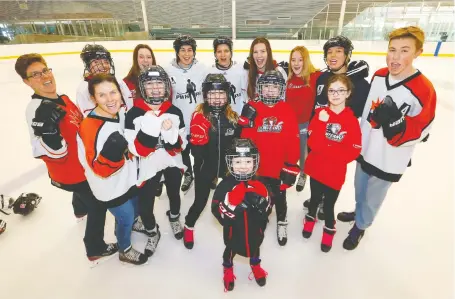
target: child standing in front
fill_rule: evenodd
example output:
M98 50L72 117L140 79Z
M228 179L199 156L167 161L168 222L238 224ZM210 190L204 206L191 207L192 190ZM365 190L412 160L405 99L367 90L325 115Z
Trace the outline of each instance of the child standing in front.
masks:
M268 214L271 209L269 195L265 185L256 179L255 175L259 165L259 151L250 139L235 139L226 153L226 161L228 170L231 175L222 180L215 190L212 202L212 212L223 227L224 242L226 246L223 256L224 282L225 291L233 291L235 276L233 270L233 259L236 254L250 258L250 265L255 279L259 286L265 286L267 273L260 265L261 261L259 249L263 239L268 220Z
M309 205L309 211L305 217L302 234L304 238L310 238L316 221L316 215L319 204L324 200L325 223L321 245L321 250L326 253L331 249L334 236L336 232L335 226L334 207L345 178L348 164L359 156L361 149L361 135L359 123L351 108L345 106L351 95L353 86L349 78L343 74L330 76L327 85L327 91L329 106L317 109L309 125L309 134L308 145L311 150L305 163L305 172L310 178L311 197Z

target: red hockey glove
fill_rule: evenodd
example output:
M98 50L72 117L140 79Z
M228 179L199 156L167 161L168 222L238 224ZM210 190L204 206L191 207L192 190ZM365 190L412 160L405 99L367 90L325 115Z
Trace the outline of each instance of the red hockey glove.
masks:
M255 180L250 180L249 182L248 180L248 185L251 186L251 187L247 189L247 192L253 192L263 197L267 197L268 193L268 191L264 184L259 181Z
M240 204L243 200L245 196L247 189L244 183L242 182L241 182L232 189L232 191L228 192L228 200L230 204L236 206Z
M209 130L211 126L211 124L203 115L199 113L195 113L191 122L190 131L190 143L196 145L204 145L208 143L209 139Z
M287 189L294 185L298 175L300 174L300 168L295 164L285 163L285 164L280 173L280 178L282 182L280 186L280 190L282 191Z

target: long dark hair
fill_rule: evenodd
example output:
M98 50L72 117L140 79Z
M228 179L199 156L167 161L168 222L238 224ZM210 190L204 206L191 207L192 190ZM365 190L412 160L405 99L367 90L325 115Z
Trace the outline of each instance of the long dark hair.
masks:
M248 88L247 93L250 100L254 99L256 95L256 83L257 79L258 71L256 64L253 57L254 47L256 45L262 43L266 46L267 55L267 59L265 69L265 71L274 70L275 66L273 60L272 52L271 47L269 42L266 38L262 37L257 37L252 43L250 48L249 55L249 61L248 84Z
M139 95L140 93L138 86L138 77L141 71L138 62L138 51L141 49L148 49L150 52L153 60L152 65L156 65L156 61L155 56L153 51L148 45L144 44L138 44L135 48L133 54L133 64L128 74L125 78L127 80L133 83L136 87L136 94Z

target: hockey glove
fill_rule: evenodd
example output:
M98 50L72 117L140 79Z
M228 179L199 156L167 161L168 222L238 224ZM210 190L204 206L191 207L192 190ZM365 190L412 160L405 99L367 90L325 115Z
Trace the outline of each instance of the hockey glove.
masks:
M244 183L242 182L241 182L233 188L232 191L228 192L227 195L228 195L227 198L230 205L236 206L240 204L243 200L247 191L247 189Z
M383 128L383 132L384 136L387 140L391 140L395 136L399 134L404 132L406 128L406 124L405 117L402 113L398 108L396 104L390 96L386 96L381 104L374 111L372 116L373 120L377 123Z
M49 100L43 100L36 110L35 112L35 116L32 120L32 127L36 136L41 136L44 134L59 134L58 125L61 119L65 116L66 112L60 107L55 103Z
M259 181L255 180L251 180L247 182L250 187L247 190L247 192L253 192L263 197L267 197L268 195L268 191L264 184Z
M107 139L100 153L102 156L109 160L113 162L118 162L123 159L122 158L125 152L127 151L128 147L128 143L124 137L117 131L111 134Z
M278 62L278 66L280 66L284 70L287 75L289 71L289 63L284 61L283 61L279 63Z
M369 73L369 66L367 62L363 60L359 60L357 61L353 61L349 63L347 73L348 76L355 74L355 76L358 76L364 78L368 77Z
M198 145L198 146L207 144L209 141L209 131L211 127L211 125L210 121L205 118L202 114L198 114L193 116L193 118L191 122L190 133L190 143L194 145Z
M300 168L295 164L285 163L285 164L280 173L280 178L282 182L280 186L280 190L283 191L289 188L294 185L298 175L300 174Z
M256 109L250 105L249 104L245 104L242 110L241 115L238 120L238 125L245 128L250 128L254 127L254 121L257 115Z
M245 70L249 70L250 66L249 58L248 56L245 60L244 65L243 63L243 67Z

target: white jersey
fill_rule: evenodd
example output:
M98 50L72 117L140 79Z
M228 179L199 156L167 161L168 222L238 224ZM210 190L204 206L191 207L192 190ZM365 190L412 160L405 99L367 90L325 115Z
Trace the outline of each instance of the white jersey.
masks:
M186 131L186 135L189 135L190 120L193 112L198 104L203 103L202 84L207 74L208 70L206 66L200 63L195 58L192 65L189 69L182 69L174 59L169 66L165 68L165 70L170 78L172 89L172 104L181 110L184 119Z
M137 164L136 157L130 154L124 155L120 161L112 161L100 154L108 138L113 132L119 132L124 136L125 107L122 107L118 114L119 119L112 119L90 114L82 121L77 138L79 159L84 169L87 180L93 193L97 199L105 203L110 207L119 206L131 198L136 190L137 176Z
M362 148L360 162L363 170L367 173L386 181L397 182L408 166L410 162L416 144L422 141L429 133L435 116L436 100L436 93L430 81L418 71L413 75L397 83L390 83L389 73L387 67L377 71L373 77L369 94L363 111L361 124L362 140ZM383 129L372 123L371 117L376 107L383 101L386 96L391 97L403 115L403 119L398 121L405 121L405 130L388 140L384 136Z
M182 114L180 110L174 106L169 101L165 101L160 108L160 110L152 111L142 99L138 99L135 106L127 113L125 125L125 136L128 143L129 151L134 155L139 158L139 164L138 187L144 182L152 178L160 171L170 167L176 167L182 170L182 174L187 168L183 163L181 152L185 149L187 142ZM166 131L162 127L162 122L167 119L172 120L172 128Z
M224 70L222 69L218 69L215 63L210 70L210 73L221 74L225 76L226 80L230 82L231 86L229 97L229 102L234 111L240 115L243 107L247 100L246 88L247 84L247 77L245 80L245 75L247 75L243 69L243 65L239 64L234 61L232 65L229 69Z
M90 95L88 89L88 81L83 80L79 85L77 89L76 98L76 103L79 109L86 118L87 114L96 107L95 103L91 100ZM129 111L133 106L133 99L130 91L128 87L124 81L116 78L121 90L126 106Z

